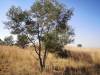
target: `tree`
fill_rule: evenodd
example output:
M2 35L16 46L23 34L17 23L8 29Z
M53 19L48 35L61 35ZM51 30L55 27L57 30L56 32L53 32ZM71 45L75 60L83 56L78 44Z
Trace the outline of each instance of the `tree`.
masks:
M17 45L23 48L25 48L28 43L29 43L28 39L26 35L18 35Z
M52 0L40 0L36 1L31 7L31 10L27 11L24 11L19 7L12 6L9 10L7 14L7 15L9 19L9 21L5 22L5 26L6 25L8 29L10 29L12 34L16 34L20 35L25 34L30 42L32 43L36 53L37 53L41 69L42 72L45 67L45 64L48 53L49 52L57 52L62 49L64 45L72 42L73 40L73 38L74 32L72 28L68 23L68 22L71 18L72 14L73 16L73 12L72 10L67 8L67 9L65 8L60 4L56 1Z
M79 44L76 46L81 47L82 47L82 44Z
M13 45L14 44L13 37L11 36L7 36L9 37L5 37L4 40L5 45Z
M4 43L2 39L0 39L0 45L4 45Z

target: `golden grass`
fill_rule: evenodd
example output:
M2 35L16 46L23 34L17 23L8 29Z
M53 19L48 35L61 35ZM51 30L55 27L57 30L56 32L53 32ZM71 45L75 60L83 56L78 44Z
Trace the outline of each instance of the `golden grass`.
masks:
M22 49L18 47L14 46L0 46L0 75L39 75L40 73L38 71L39 67L38 66L38 61L36 59L37 56L36 55L34 51L34 49L32 52L32 48ZM60 68L58 69L60 70L64 70L65 67L72 67L74 68L87 67L91 66L95 64L100 64L100 51L97 50L92 52L93 51L87 50L89 51L84 50L84 52L82 50L82 49L81 47L79 51L79 48L75 48L71 49L71 48L68 50L73 51L72 54L73 56L69 58L65 59L56 58L55 55L53 55L49 53L48 57L46 61L46 66L49 67L55 67L50 69L54 69L56 67ZM88 54L92 57L88 57L93 59L93 60L92 64L91 62L87 62L87 60L83 61L82 62L83 59L87 59L87 57L83 54L82 58L82 60L81 60L81 59L77 61L73 59L75 55L76 56L78 56L75 58L79 58L81 56L79 53L79 56L74 54L74 50L77 55L78 52L82 54L83 53L85 53L85 51L87 55ZM45 74L45 73L44 71L43 75L52 75L51 73Z
M100 64L100 48L85 48L77 47L65 46L65 50L66 49L70 51L79 52L84 53L85 51L85 53L90 55L92 59L94 64Z
M93 60L94 64L100 64L100 52L96 51L98 52L91 53L91 56Z
M35 65L35 61L33 57L30 52L31 51L25 50L23 50L17 47L2 46L0 46L0 75L29 75L27 74L32 75L33 75L33 74L35 70L33 69L36 69L34 65Z
M70 67L77 68L85 66L89 66L92 65L87 63L87 62L80 61L82 60L76 61L71 58L64 59L58 58L57 59L54 55L54 57L50 54L48 57L48 58L46 63L52 66L59 66L59 68L63 68L64 69L66 67Z
M85 48L81 47L69 46L65 45L64 48L71 51L82 52L90 52L88 53L93 52L99 52L100 54L100 48Z

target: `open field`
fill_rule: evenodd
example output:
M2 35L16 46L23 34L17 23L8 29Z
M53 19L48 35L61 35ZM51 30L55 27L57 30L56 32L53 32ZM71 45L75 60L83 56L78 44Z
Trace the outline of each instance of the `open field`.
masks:
M100 53L100 48L85 48L81 47L69 46L65 46L65 50L66 49L73 51L86 52L98 52L99 51Z
M94 50L79 48L69 47L65 48L68 49L70 53L71 54L67 57L69 58L63 59L55 57L55 55L51 54L49 54L47 59L46 62L46 68L44 73L43 71L43 75L100 75L100 50L98 49ZM0 46L0 75L42 75L39 72L39 67L37 59L38 60L36 57L36 53L35 55L34 50L32 52L32 48L29 48L23 49L13 46Z

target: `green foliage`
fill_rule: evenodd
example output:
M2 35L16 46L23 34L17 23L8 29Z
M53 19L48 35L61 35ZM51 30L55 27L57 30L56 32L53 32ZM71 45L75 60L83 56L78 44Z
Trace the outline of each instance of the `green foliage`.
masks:
M73 29L68 25L68 20L70 20L70 19L73 14L72 10L70 9L65 9L61 4L57 3L54 5L51 1L47 0L46 1L43 6L40 1L37 1L33 4L31 8L31 12L29 11L24 11L19 7L12 6L9 10L7 14L7 15L9 19L9 21L4 23L6 24L5 25L10 29L12 30L10 31L14 34L20 34L24 33L31 36L36 36L39 34L40 34L39 37L40 38L36 37L38 38L35 37L35 41L37 39L40 39L42 42L41 37L44 37L45 34L50 34L52 32L53 34L53 31L56 31L55 35L56 33L58 37L61 42L59 43L62 43L64 45L73 41L73 37L74 33ZM34 16L38 17L34 19L38 19L38 22L33 20L32 21L33 16ZM33 14L35 15L32 15Z
M5 37L4 40L4 44L7 45L13 45L14 43L13 37L11 36L7 36L9 37Z
M59 37L58 36L56 33L57 32L51 32L49 33L44 35L43 39L42 39L45 47L48 51L49 49L49 52L56 52L58 49L58 47L62 47L62 45L59 41Z
M1 38L0 41L0 45L4 45L4 42Z
M81 47L82 47L82 44L79 44L76 46Z
M8 14L7 12L7 16L9 20L10 21L4 22L4 23L8 29L11 29L11 33L14 34L19 34L26 29L23 28L26 28L22 26L25 26L21 24L23 24L22 21L26 21L24 20L28 17L27 16L26 12L23 12L21 8L19 7L12 6L9 10Z
M28 43L29 43L28 39L26 35L18 35L18 38L17 45L23 48L25 48Z

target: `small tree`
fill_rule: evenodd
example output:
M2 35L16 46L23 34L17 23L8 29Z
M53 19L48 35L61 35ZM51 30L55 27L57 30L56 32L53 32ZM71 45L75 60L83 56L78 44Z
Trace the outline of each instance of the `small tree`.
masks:
M17 44L19 46L23 48L25 48L28 43L29 43L28 39L26 35L18 35Z
M13 37L11 36L7 36L9 37L5 37L4 40L5 45L13 45L14 44Z
M60 50L62 50L62 49L64 45L73 41L73 37L74 33L72 28L68 24L68 22L73 14L71 9L67 9L65 8L60 4L56 1L52 0L37 0L32 6L30 11L24 11L20 8L18 6L18 8L14 6L11 7L8 12L7 15L9 19L9 21L5 22L5 24L11 31L11 33L20 35L25 34L30 42L32 43L36 53L37 53L41 69L42 72L45 67L45 64L48 53L49 52L56 52Z
M82 44L79 44L76 46L81 47L82 47Z
M0 45L4 45L4 43L2 39L0 39Z

